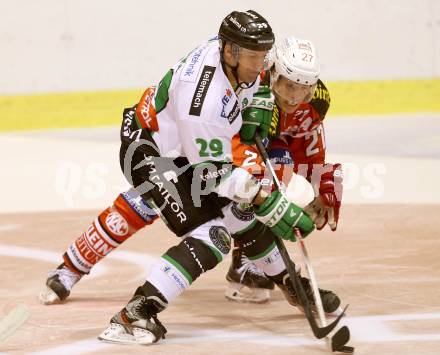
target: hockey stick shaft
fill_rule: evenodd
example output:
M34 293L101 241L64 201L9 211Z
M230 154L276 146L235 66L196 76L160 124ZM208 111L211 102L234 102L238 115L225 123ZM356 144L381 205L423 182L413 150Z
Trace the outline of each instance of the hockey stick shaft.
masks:
M321 324L323 327L327 326L327 322L325 316L317 282L314 271L309 259L307 250L301 235L300 231L296 228L295 233L300 245L300 249L309 275L313 293L314 298ZM277 175L276 174L268 156L267 152L262 144L261 139L258 135L256 139L257 146L265 161L266 166L271 173L277 188L281 191L282 187Z
M332 323L321 328L317 326L315 319L304 290L299 279L299 277L296 273L294 265L281 238L279 236L275 236L275 241L292 282L304 309L305 314L315 336L320 339L328 335L336 326L342 317L344 312ZM259 135L257 133L255 137L255 142L260 153L267 167L271 173L275 182L277 189L281 191L283 189L271 163L268 155Z
M295 233L300 246L300 249L304 262L305 263L312 287L313 295L321 324L321 326L326 326L327 323L323 307L322 300L319 293L319 289L316 277L311 263L309 259L308 253L301 235L300 230L296 229Z

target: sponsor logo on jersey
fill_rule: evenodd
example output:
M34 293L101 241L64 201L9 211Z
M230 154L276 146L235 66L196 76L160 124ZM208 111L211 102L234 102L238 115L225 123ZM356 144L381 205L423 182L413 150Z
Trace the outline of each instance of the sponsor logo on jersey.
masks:
M133 121L135 113L135 110L132 108L127 108L129 109L124 109L123 118L122 135L125 137L130 137L130 136L132 132L131 128Z
M322 84L318 82L318 84L315 90L313 97L313 99L317 99L324 100L329 106L330 104L330 96L329 92L326 87Z
M209 87L215 72L216 68L212 66L205 65L200 76L200 78L197 85L196 90L192 99L191 106L189 112L190 115L196 116L200 116L201 111Z
M269 98L255 97L254 97L252 101L252 107L254 107L268 110L272 110L274 106L273 100Z
M282 148L274 148L270 150L269 156L270 160L275 164L293 164L293 161L290 155L289 150Z
M123 118L123 123L121 127L121 141L137 141L140 139L142 132L142 126L141 128L139 122L136 118L135 107L129 108L124 109Z
M201 65L205 56L206 56L207 51L204 50L208 47L206 46L202 46L196 50L192 53L190 55L187 59L184 67L180 75L180 80L187 82L195 82L200 70Z
M226 89L226 93L222 99L222 106L221 117L226 118L230 124L232 124L238 116L240 112L240 110L238 101L235 101L231 110L228 115L227 113L226 115L227 106L231 106L229 104L231 101L232 93L230 89Z
M229 114L228 116L228 120L230 124L232 124L238 116L240 112L240 108L237 100L234 104L233 108Z
M221 117L226 118L227 118L226 112L226 108L228 104L229 103L232 96L232 93L230 89L226 89L226 92L222 99L222 106Z
M106 218L106 225L113 234L120 236L124 236L128 234L128 225L127 221L123 218L121 214L117 212L111 212Z
M143 96L136 109L136 114L138 118L142 128L147 128L151 131L158 131L158 126L155 109L153 103L155 92L155 87L149 87L145 92Z
M163 201L163 205L161 208L169 207L169 208L181 224L187 221L187 217L183 210L183 204L175 185L171 182L166 179L163 179L163 173L159 174L156 169L155 162L155 157L149 156L145 158L144 165L149 167L149 181L156 185L158 192L162 195ZM168 173L167 176L171 176Z
M201 180L206 182L207 181L211 179L216 179L228 173L230 169L229 170L226 166L225 168L220 169L217 171L208 171L208 173L204 174L202 174L199 176Z

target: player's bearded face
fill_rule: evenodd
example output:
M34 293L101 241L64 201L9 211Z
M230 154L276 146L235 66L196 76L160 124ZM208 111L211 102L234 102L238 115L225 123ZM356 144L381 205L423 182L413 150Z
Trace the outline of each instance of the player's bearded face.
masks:
M282 111L287 113L291 113L295 111L301 103L309 101L312 97L315 90L316 85L311 85L311 86L299 84L287 79L281 75L280 75L276 81L273 85L273 91L277 104L281 107Z
M250 83L254 82L259 74L264 68L265 60L268 51L255 51L243 48L239 49L238 61L239 65L237 70L239 81L242 82Z

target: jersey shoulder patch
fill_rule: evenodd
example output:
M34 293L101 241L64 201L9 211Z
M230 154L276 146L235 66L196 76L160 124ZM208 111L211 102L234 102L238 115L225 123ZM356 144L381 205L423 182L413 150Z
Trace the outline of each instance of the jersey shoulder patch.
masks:
M317 84L312 100L311 99L310 104L316 111L319 115L319 116L322 121L325 117L330 106L331 101L329 92L327 88L324 84L319 78Z

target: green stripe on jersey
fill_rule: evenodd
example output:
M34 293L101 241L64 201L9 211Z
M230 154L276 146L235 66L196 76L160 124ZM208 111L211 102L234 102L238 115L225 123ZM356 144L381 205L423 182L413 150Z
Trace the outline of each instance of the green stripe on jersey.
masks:
M268 247L268 248L259 254L255 256L249 257L249 256L247 257L251 260L257 260L262 258L268 255L276 246L275 241Z
M173 75L173 71L171 68L165 75L161 81L160 82L157 91L155 99L155 104L156 114L157 114L165 108L168 102L169 98L169 96L168 91L171 84L171 82Z

